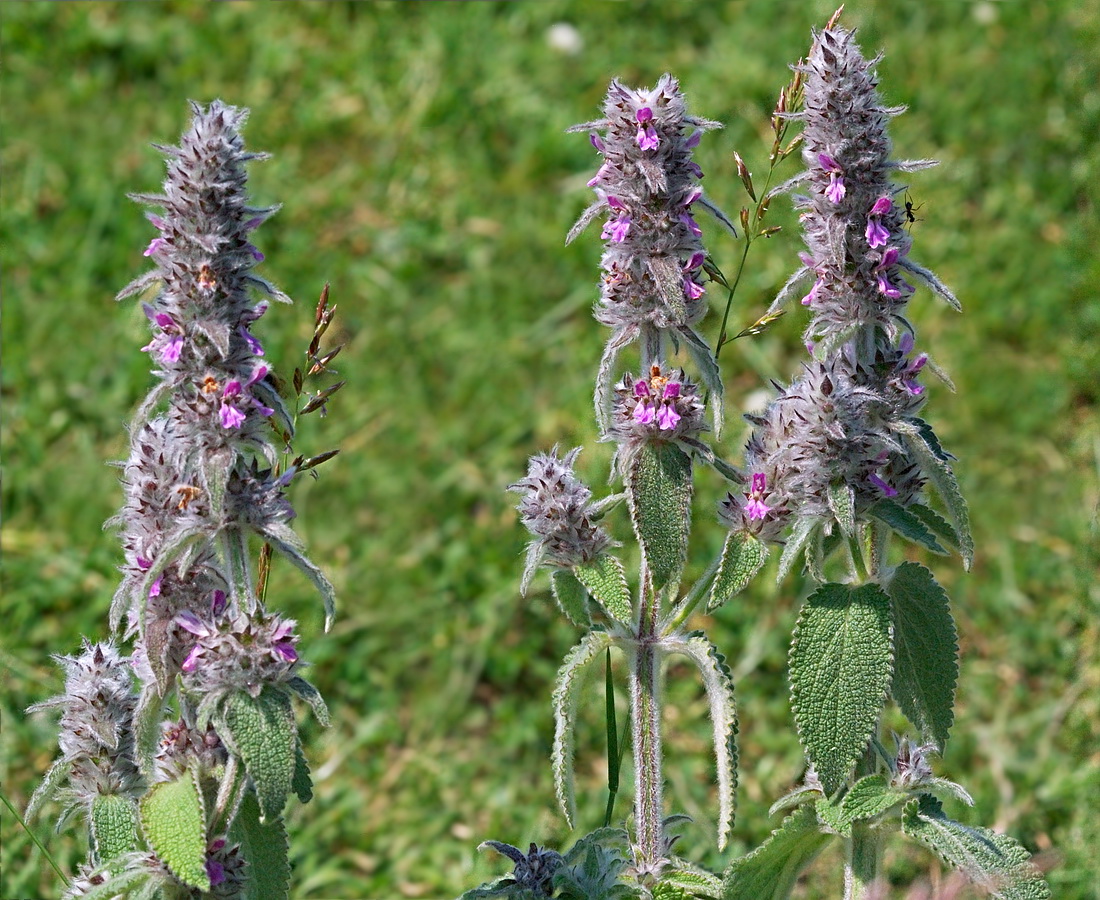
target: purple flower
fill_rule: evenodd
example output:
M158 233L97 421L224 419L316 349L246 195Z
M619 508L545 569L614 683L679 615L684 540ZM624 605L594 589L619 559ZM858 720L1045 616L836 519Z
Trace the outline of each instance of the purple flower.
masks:
M590 142L595 149L602 154L606 154L606 147L600 135L591 132L590 137Z
M809 293L802 298L801 303L805 306L809 306L818 299L820 293L825 284L824 278L819 277L815 282Z
M698 224L690 213L682 213L679 217L680 222L684 225L693 236L698 237L702 236L702 231Z
M600 237L605 240L610 240L616 243L624 243L629 233L632 219L628 216L621 216L614 220L609 220L605 225Z
M684 288L686 296L691 300L695 300L701 297L705 292L705 288L694 281L693 279L684 277Z
M757 472L752 474L751 490L746 495L747 501L744 507L745 514L751 519L759 520L764 518L773 508L764 503L762 499L766 491L766 474Z
M639 127L636 137L640 150L656 150L659 144L659 139L656 131L651 123L653 118L652 108L644 107L637 111L636 116Z
M168 245L167 240L161 237L157 237L152 240L143 253L143 256L147 257L151 257L163 247Z
M890 211L892 203L889 197L880 197L874 204L869 214L865 235L869 247L874 248L885 246L889 238L889 231L881 224L880 217Z
M597 171L594 177L587 182L587 187L595 187L608 174L611 169L610 165L608 163L604 163Z
M884 493L885 497L892 497L897 496L898 492L880 477L873 473L868 475L868 481Z
M260 250L250 243L246 245L246 246L255 261L259 262L264 260L265 256Z
M824 170L830 174L830 181L825 192L828 199L835 204L839 204L846 195L846 188L843 178L843 171L837 162L830 155L823 153L819 153L818 160Z
M160 359L165 362L173 363L178 361L182 350L183 342L183 337L179 335L170 338L162 348L159 353Z
M242 326L239 331L240 334L247 344L251 352L256 355L264 355L264 349L260 341L253 336L246 326Z

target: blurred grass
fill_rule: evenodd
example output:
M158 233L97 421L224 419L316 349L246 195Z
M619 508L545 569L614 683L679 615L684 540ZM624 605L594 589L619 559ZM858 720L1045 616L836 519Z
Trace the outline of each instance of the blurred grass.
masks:
M586 140L562 130L594 116L609 77L650 85L666 69L679 75L695 112L728 124L699 149L710 196L733 212L743 200L730 151L764 171L767 113L830 3L736 3L4 3L2 17L3 519L3 790L21 807L56 751L53 721L20 713L61 686L49 653L73 651L82 634L101 638L120 552L100 526L121 500L115 472L102 463L125 455L123 424L149 383L141 312L110 297L142 270L149 228L125 193L156 188L164 170L149 141L172 142L187 122L186 98L249 106L248 145L274 155L251 171L256 202L283 202L283 211L257 234L266 274L300 302L262 320L267 356L288 373L308 341L313 300L331 280L348 387L336 397L331 417L303 428L301 451L343 447L343 454L297 491L298 525L341 592L340 619L328 636L305 580L280 570L272 601L301 619L313 676L334 709L333 729L309 731L318 798L292 813L296 897L449 897L502 869L473 849L484 838L557 844L570 840L554 804L548 768L551 678L576 634L557 617L543 582L525 603L516 596L523 536L504 489L537 450L593 442L589 394L603 335L590 317L599 247L593 234L564 249L563 235L589 198L584 185L597 161ZM933 385L928 413L959 462L980 551L973 573L933 561L954 602L964 652L955 734L940 771L970 788L978 806L957 816L1010 831L1048 861L1057 898L1100 897L1095 854L1100 842L1100 645L1097 535L1100 339L1097 247L1100 4L1061 2L849 3L846 14L867 52L888 51L879 69L887 99L910 106L891 132L901 157L937 156L944 165L910 179L920 210L913 253L950 283L967 308L961 319L921 294L911 310L925 345L955 377L957 396ZM800 777L801 759L787 709L784 657L798 592L763 581L707 626L739 677L743 770L735 853L768 834L767 805ZM716 868L705 708L686 668L670 671L668 776L674 804L697 818L680 845L686 854ZM722 354L734 411L770 377L794 371L802 322L796 312L748 350ZM754 320L796 261L795 219L782 199L771 215L790 230L754 249L734 316ZM57 885L26 835L3 813L2 897L52 896ZM596 678L579 739L582 827L603 817L600 687ZM719 545L709 483L697 504L696 567ZM574 56L552 49L546 32L557 21L575 25L584 45ZM899 847L890 865L900 883L935 862ZM604 480L608 447L586 450L581 466L595 484ZM729 272L739 248L709 228L709 250ZM70 871L84 851L67 833L48 844ZM821 861L814 896L833 896L835 868ZM727 454L736 456L739 431L732 419Z

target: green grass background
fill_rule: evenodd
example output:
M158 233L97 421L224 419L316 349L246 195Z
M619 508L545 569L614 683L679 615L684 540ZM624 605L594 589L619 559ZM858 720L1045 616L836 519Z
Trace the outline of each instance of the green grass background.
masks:
M523 536L505 488L535 451L585 443L582 468L595 485L605 480L609 448L595 445L589 393L604 333L588 314L597 290L598 228L567 249L563 235L591 195L584 185L598 161L585 137L562 131L594 116L610 77L651 85L664 70L678 74L694 111L727 124L698 151L711 198L735 214L744 199L730 153L737 148L757 174L766 169L767 117L792 62L833 10L826 2L662 3L2 3L3 518L2 790L20 808L57 751L53 718L20 712L62 686L49 654L73 652L81 636L102 637L120 555L114 536L99 529L122 499L110 461L126 455L123 425L149 384L145 321L136 303L113 304L113 294L141 271L151 230L126 192L157 189L164 169L149 141L173 142L188 121L187 98L249 106L248 146L274 154L251 170L255 200L285 206L255 237L268 258L260 270L300 301L259 323L269 358L288 373L309 341L312 305L324 281L331 281L347 388L301 431L301 451L342 447L342 456L296 488L299 527L340 591L340 618L327 636L308 584L284 566L276 571L272 603L300 618L304 652L335 716L331 730L305 725L318 788L314 803L290 812L296 898L449 897L505 869L474 850L481 839L568 844L549 776L551 679L577 634L557 616L543 575L526 602L517 597ZM900 157L937 156L944 165L910 179L920 210L913 254L953 286L967 309L961 318L921 292L911 306L924 345L955 378L958 394L933 384L927 413L958 462L980 550L970 575L949 559L931 562L952 597L961 635L962 670L954 738L937 770L970 788L977 807L948 810L962 820L1007 830L1043 856L1058 898L1100 897L1100 681L1097 565L1100 333L1097 195L1100 190L1100 4L1078 2L854 2L845 11L867 53L888 52L879 69L887 99L910 106L891 131ZM742 853L768 834L767 806L802 775L785 682L786 645L804 585L765 578L703 625L731 660L740 690L742 785L732 851ZM691 671L671 668L667 763L671 805L695 817L680 846L687 856L719 869L705 707ZM798 365L803 316L796 311L765 336L722 355L732 422L724 452L739 456L738 414ZM733 316L742 325L757 317L797 261L796 221L781 198L769 221L789 227L754 248ZM59 886L20 826L2 812L2 897L52 897ZM578 764L583 828L603 818L602 690L596 678L581 725ZM711 505L720 487L702 475L692 565L700 571L722 539ZM899 885L936 863L921 852L895 848L888 859ZM66 869L80 861L81 841L32 823ZM837 897L836 858L824 857L803 897ZM577 27L584 49L571 56L550 47L546 30L559 21ZM730 273L740 246L704 222L710 253Z

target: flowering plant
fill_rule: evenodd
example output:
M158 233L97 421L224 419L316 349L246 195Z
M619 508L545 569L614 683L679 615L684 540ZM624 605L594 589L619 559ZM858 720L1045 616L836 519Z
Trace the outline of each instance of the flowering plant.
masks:
M285 492L295 475L324 459L300 460L284 470L269 422L288 448L298 418L317 398L291 412L280 394L253 327L272 301L290 302L288 297L253 270L264 258L250 236L278 208L250 206L244 164L264 156L246 152L239 131L247 112L214 101L207 109L193 104L194 118L178 147L160 147L169 168L163 193L132 198L160 211L146 214L157 233L144 252L156 267L121 291L120 299L160 286L153 300L142 305L153 332L147 346L158 379L130 426L130 456L121 466L126 502L112 522L120 531L126 560L110 612L111 630L134 642L127 656L116 642L87 642L79 655L58 657L67 674L64 694L31 708L61 707L60 755L28 806L31 816L55 793L68 802L62 820L74 811L84 815L90 839L89 859L69 886L65 897L275 898L288 896L290 871L282 812L290 792L306 803L313 793L290 699L305 698L323 724L328 714L320 694L303 676L295 622L267 610L250 562L250 537L257 537L303 571L323 595L326 627L334 613L334 590L288 524L295 514ZM332 317L325 290L310 351L312 375L323 372L336 351L319 358L319 340ZM302 400L303 372L295 373L295 399ZM338 385L320 391L322 402Z
M604 161L590 184L598 195L568 237L604 213L603 281L595 318L612 328L596 377L596 411L603 438L616 444L611 473L624 491L597 502L572 470L580 450L532 457L527 478L516 483L523 522L533 533L522 585L525 594L537 565L550 567L553 593L568 619L588 632L564 660L553 696L556 724L552 763L559 802L569 824L576 821L573 732L584 670L617 648L627 660L635 810L628 830L610 828L617 776L613 706L609 700L609 803L604 825L562 854L533 845L528 853L494 840L485 844L513 860L515 872L463 896L724 898L789 897L801 873L834 840L844 845L846 900L881 896L883 840L894 831L925 845L998 898L1042 898L1051 893L1024 849L1006 835L950 820L939 796L971 801L965 789L934 774L930 759L943 751L951 727L958 666L956 633L947 597L926 566L890 557L895 537L934 553L957 552L968 569L974 556L967 513L948 455L922 414L926 396L921 378L930 371L951 382L917 345L906 307L918 281L958 311L958 299L915 259L894 173L925 169L932 160L893 161L886 123L901 111L883 105L872 66L834 15L781 95L773 119L772 169L799 147L806 170L757 199L751 175L738 155L738 173L757 209L740 213L746 244L777 231L762 224L774 196L794 191L806 245L800 264L763 318L737 336L760 332L799 294L812 317L804 338L810 357L764 411L747 417L753 428L741 469L726 463L705 440L704 406L712 406L714 437L720 437L722 384L717 365L726 323L712 352L695 328L706 313L704 273L729 286L706 252L693 208L707 209L731 232L729 220L704 199L690 152L713 123L688 116L678 82L666 74L651 91L611 83L602 119L583 125ZM685 655L697 666L710 702L718 789L718 848L723 849L732 824L738 762L733 682L723 654L703 632L688 629L694 611L716 609L742 591L776 548L780 583L797 566L819 585L804 602L790 649L791 708L807 762L805 782L772 806L789 814L761 847L733 861L721 879L677 857L662 796L662 663L673 654ZM712 467L732 485L717 514L728 531L722 551L693 585L680 592L688 551L696 462ZM641 565L632 591L603 519L624 497ZM884 709L891 699L918 735L887 739L881 732ZM619 353L632 342L640 345L641 373L625 373L612 389ZM684 349L702 389L672 361ZM786 143L785 130L801 121L802 136Z

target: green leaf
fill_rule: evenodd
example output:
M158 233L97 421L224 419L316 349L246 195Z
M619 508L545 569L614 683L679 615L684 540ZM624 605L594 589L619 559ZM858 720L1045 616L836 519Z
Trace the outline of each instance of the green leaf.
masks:
M310 706L319 723L324 727L329 727L330 719L327 705L316 687L300 676L294 676L287 682L287 686L299 697L307 702Z
M928 569L916 563L906 562L898 567L886 588L892 604L894 627L895 665L891 693L905 716L920 730L923 740L933 743L943 752L953 720L953 703L958 674L957 634L946 594Z
M155 784L140 802L140 814L143 831L149 844L158 857L178 879L188 886L209 892L211 885L205 867L207 842L205 830L205 812L202 796L194 774L188 770L175 781Z
M790 570L795 561L820 524L820 520L813 517L805 517L798 520L787 539L779 564L776 582L780 584Z
M147 684L142 689L133 718L133 728L135 743L135 757L140 772L147 777L152 775L154 764L154 759L161 735L161 726L164 701L155 684Z
M851 768L869 742L885 701L892 671L892 634L889 597L874 583L855 588L839 584L824 584L805 601L794 634L789 660L793 712L800 739L828 795L835 793L849 776Z
M843 535L848 536L854 535L855 525L855 514L854 493L844 480L830 483L828 490L828 500L830 508L839 524Z
M686 896L691 900L698 898L707 898L707 900L717 900L721 892L721 880L713 874L679 858L673 858L669 867L662 870L658 887L665 885L678 888L686 892Z
M785 819L779 829L775 830L765 843L748 855L734 861L724 875L721 900L787 900L801 873L814 859L832 838L830 834L821 831L813 806L804 806Z
M1032 863L1029 852L1009 836L981 827L966 826L945 817L939 801L929 795L923 795L907 804L902 821L904 833L927 846L945 861L963 872L969 879L1001 900L1050 900L1052 894L1049 886Z
M680 640L667 640L667 651L688 656L700 670L710 706L719 793L718 850L724 850L734 818L738 758L736 740L738 729L733 680L724 658L717 648L699 631Z
M122 795L109 795L99 794L93 800L90 817L90 838L97 862L106 862L135 849L137 840L137 811L134 801Z
M325 614L325 631L330 628L335 615L335 589L321 570L307 557L304 543L293 530L283 523L275 523L263 529L262 536L277 550L304 573L322 596Z
M297 745L297 731L289 696L285 691L268 685L256 699L243 692L228 695L215 720L216 729L231 751L243 761L247 772L254 784L264 819L280 815L292 785L295 768L295 749Z
M626 478L628 500L633 524L655 588L659 590L679 578L686 559L693 487L690 460L677 446L667 443L651 443L642 447L633 460Z
M730 532L724 544L720 565L714 580L707 608L709 612L719 607L746 587L760 570L767 558L770 550L763 542L747 532Z
M24 817L28 822L36 817L45 803L52 798L71 771L71 762L61 755L51 765L49 769L33 793L24 812Z
M912 431L902 431L902 438L913 457L920 463L922 472L941 496L958 537L959 552L963 559L965 568L969 570L973 562L974 548L970 530L967 506L945 454L929 428L922 429L918 426ZM919 420L915 420L922 425L927 425Z
M240 843L241 854L248 864L245 869L246 879L241 900L284 900L289 896L290 868L288 857L288 841L284 823L281 817L262 818L258 801L251 791L244 796L239 810L229 830L229 843Z
M947 554L946 550L940 545L932 531L924 524L923 520L908 509L890 499L882 499L870 506L868 513L888 525L897 533L908 540L921 545L938 554Z
M959 537L953 526L937 512L926 505L916 502L912 502L905 508L912 514L918 518L925 526L931 532L944 543L957 551L960 547Z
M841 834L850 835L853 822L874 818L906 800L911 796L908 792L891 786L885 775L877 774L864 777L856 782L844 796L838 800L819 802L817 806L818 813L824 821Z
M295 767L292 779L292 789L302 804L309 803L313 797L313 792L311 776L309 766L299 740L295 748Z
M616 556L604 555L591 563L574 567L573 571L578 580L600 604L610 617L626 625L631 625L633 614L629 587L627 583L622 562Z
M568 620L573 624L580 627L589 627L591 622L588 606L588 592L570 569L553 569L551 576L551 585L554 596L560 608Z
M102 866L95 869L94 876L104 876L105 880L79 895L82 900L114 900L119 897L136 898L143 894L147 895L151 887L155 889L163 885L169 879L167 875L157 875L144 866L124 869L116 873L108 866ZM142 885L140 890L134 890L138 885ZM65 894L66 899L74 895Z
M580 675L612 642L607 632L595 631L587 635L571 649L558 673L552 699L555 718L555 733L552 752L552 767L557 798L567 822L572 828L576 817L574 778L575 718L581 683Z

